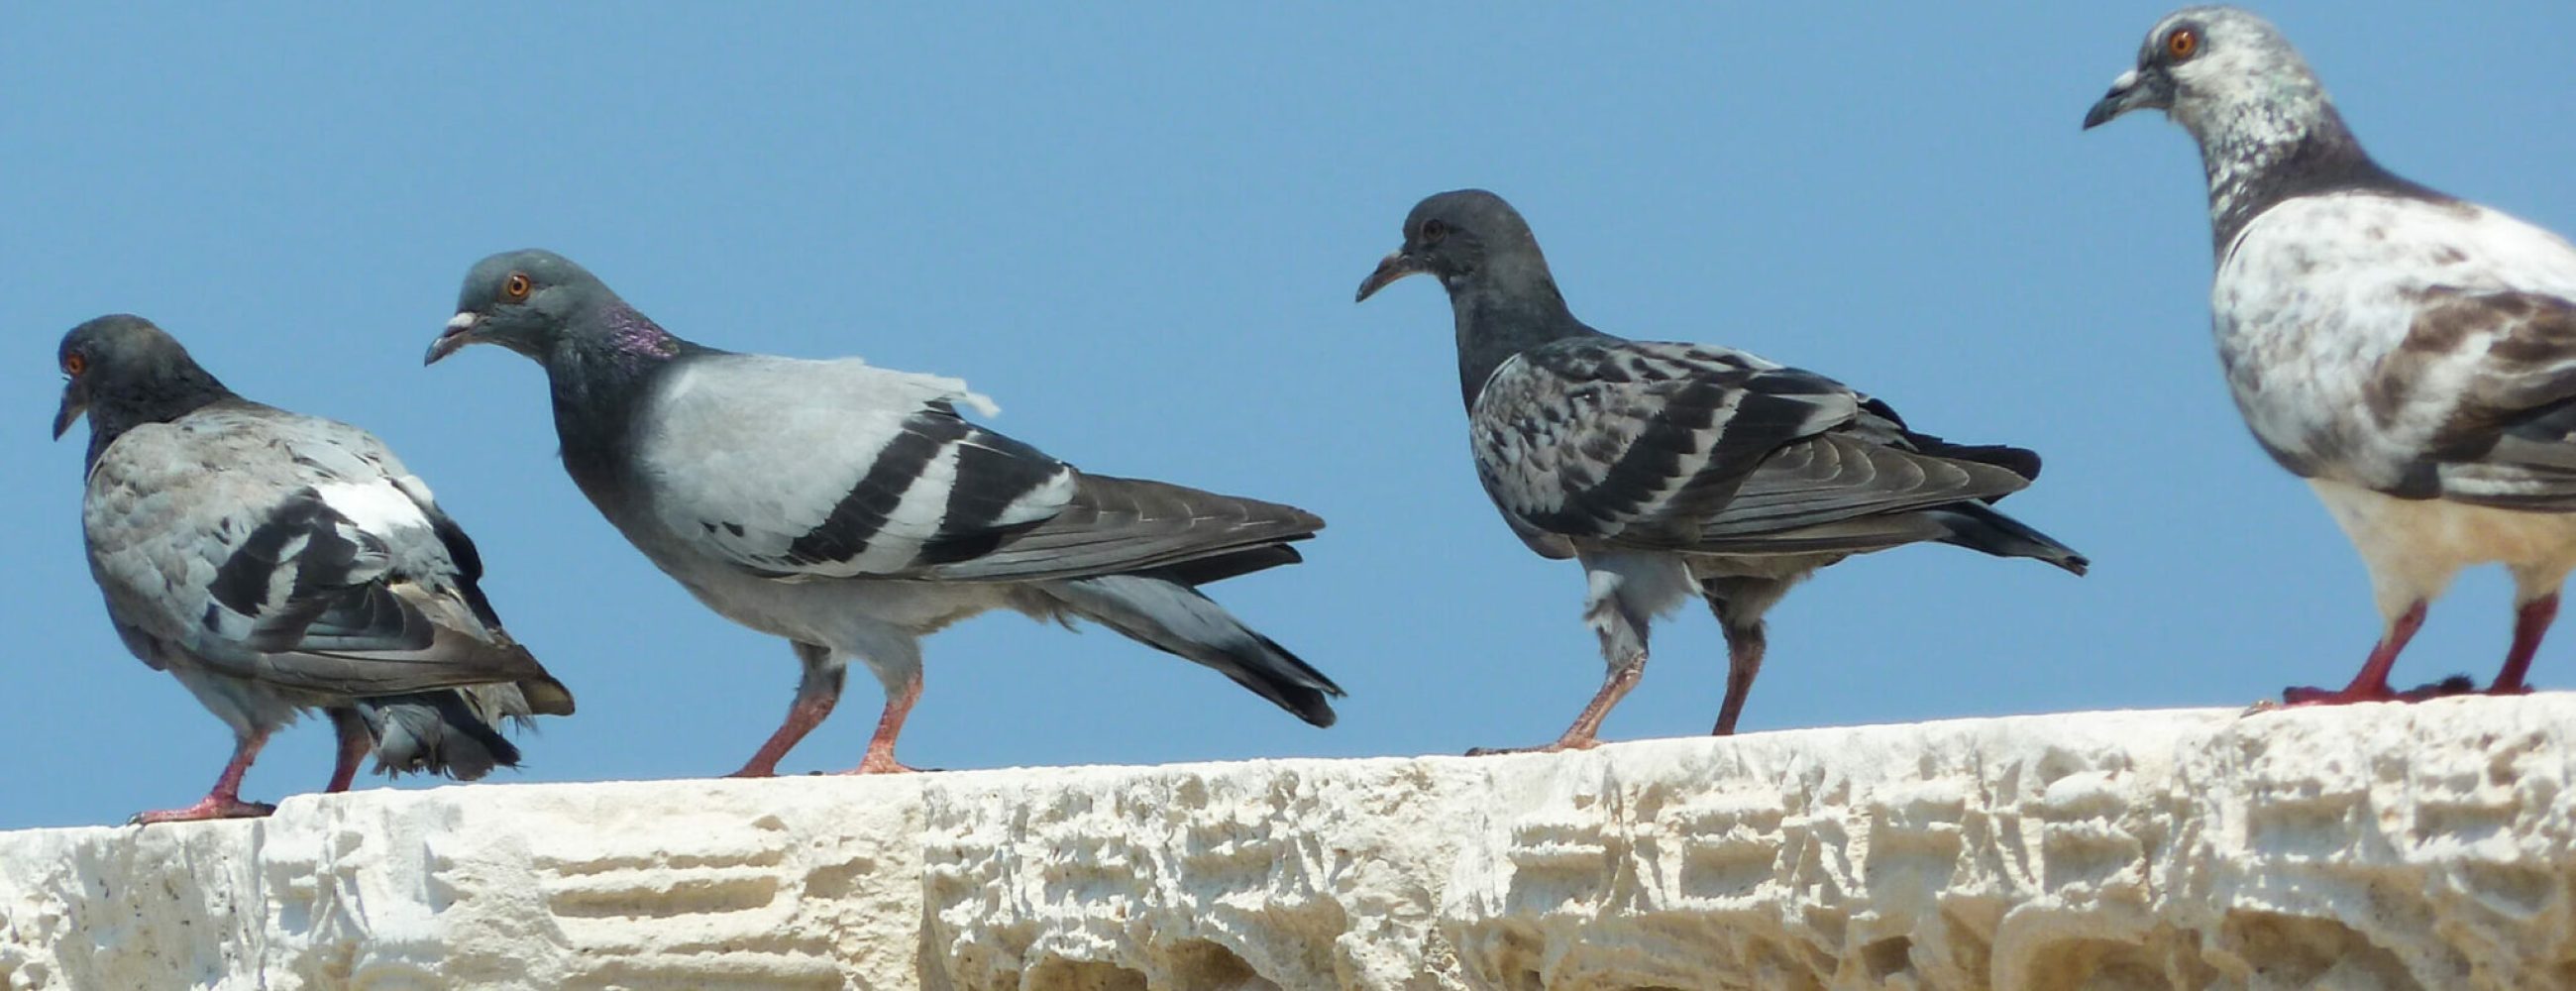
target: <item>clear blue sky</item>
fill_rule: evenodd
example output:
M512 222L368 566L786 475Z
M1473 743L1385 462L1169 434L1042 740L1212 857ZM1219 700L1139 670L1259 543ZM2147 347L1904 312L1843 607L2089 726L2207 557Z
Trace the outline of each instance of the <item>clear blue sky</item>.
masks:
M1772 656L1744 719L1747 730L2051 711L2246 704L2291 683L2341 683L2377 632L2361 566L2309 493L2257 452L2224 395L2207 334L2208 237L2197 158L2185 135L2150 113L2086 135L2077 124L2166 6L2127 2L1991 8L1484 4L924 10L875 4L611 9L597 5L233 8L12 7L0 20L0 315L16 360L0 364L7 586L0 827L107 822L198 797L222 763L228 734L173 681L127 656L108 626L79 549L80 437L45 444L60 333L101 312L149 315L246 396L365 425L393 444L482 544L508 625L578 692L582 712L529 740L520 782L703 776L736 768L783 714L796 673L787 647L701 610L599 519L559 470L538 368L497 349L419 367L470 262L494 250L543 245L582 261L672 330L713 345L961 375L1005 407L995 426L1082 466L1301 504L1332 522L1303 565L1226 583L1215 595L1347 686L1340 727L1315 731L1213 674L1095 629L1080 635L994 614L929 640L927 689L901 753L943 768L1425 753L1553 739L1600 678L1576 568L1526 553L1487 505L1467 461L1446 301L1428 280L1349 301L1419 196L1471 184L1502 192L1531 219L1578 314L1619 334L1734 344L1885 396L1924 430L2043 451L2047 474L2006 508L2094 557L2089 579L1946 547L1906 548L1833 567L1773 613ZM2311 57L2367 145L2402 174L2576 232L2576 115L2563 56L2576 8L2538 1L2496 5L2296 2L2265 9ZM1696 608L1661 624L1644 683L1607 725L1610 739L1705 733L1722 695L1723 645ZM2503 581L2481 572L2438 607L2398 678L2493 672L2509 631ZM329 763L328 724L307 720L271 745L244 794L270 800L320 787ZM860 673L840 713L784 765L798 772L855 764L880 696ZM2536 665L2542 686L2576 681L2572 629Z

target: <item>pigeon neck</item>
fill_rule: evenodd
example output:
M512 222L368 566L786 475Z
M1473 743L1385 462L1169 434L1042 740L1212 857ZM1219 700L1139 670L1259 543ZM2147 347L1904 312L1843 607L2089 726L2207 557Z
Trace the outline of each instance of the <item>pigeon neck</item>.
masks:
M2297 196L2347 189L2376 189L2408 195L2437 195L2393 175L2373 161L2323 94L2311 89L2293 98L2274 101L2240 101L2217 114L2184 121L2200 141L2209 190L2214 252L2221 258L2249 222L2272 207Z
M139 381L93 392L85 415L89 419L91 436L85 462L93 465L107 447L129 430L148 424L174 421L196 410L237 395L192 361L186 361Z
M1603 336L1574 317L1551 278L1542 271L1534 276L1504 281L1479 277L1459 280L1450 287L1455 323L1463 400L1471 410L1485 383L1501 365L1515 355L1567 337Z
M632 414L665 367L673 360L696 348L622 302L612 299L590 311L577 314L567 323L583 331L559 334L547 364L553 409L565 461L579 482L591 485L586 469L614 463L625 445Z

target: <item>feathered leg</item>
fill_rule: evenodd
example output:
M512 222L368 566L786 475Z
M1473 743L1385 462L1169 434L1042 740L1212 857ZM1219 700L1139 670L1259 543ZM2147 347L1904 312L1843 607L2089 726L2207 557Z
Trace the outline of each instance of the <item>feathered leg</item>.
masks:
M1584 619L1597 633L1608 670L1598 691L1558 740L1542 746L1518 748L1479 748L1469 751L1470 756L1523 752L1550 752L1598 747L1598 731L1611 710L1639 681L1648 656L1647 639L1650 619L1672 608L1690 594L1691 580L1680 559L1665 555L1637 554L1598 554L1578 552L1587 570L1588 594Z
M845 667L830 664L830 650L819 645L797 642L792 645L803 669L798 692L781 726L733 777L767 777L775 775L777 762L827 717L836 706L845 681Z
M137 813L130 822L144 824L267 816L275 811L274 805L240 801L239 794L241 779L267 740L269 732L265 729L237 738L236 748L211 792L198 803L185 808Z
M327 711L336 735L337 753L333 773L323 793L329 794L345 792L351 787L363 758L371 752L375 742L362 717L354 709L332 708Z
M1795 581L1741 576L1722 576L1700 581L1701 592L1721 626L1729 649L1729 668L1726 691L1712 735L1732 735L1767 650L1767 638L1763 615L1783 597Z

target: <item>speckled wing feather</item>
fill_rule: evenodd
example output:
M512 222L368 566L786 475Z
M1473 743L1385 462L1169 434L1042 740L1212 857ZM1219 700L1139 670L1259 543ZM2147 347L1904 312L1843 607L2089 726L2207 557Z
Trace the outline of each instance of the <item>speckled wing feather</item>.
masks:
M525 652L485 622L491 613L448 545L453 524L430 508L427 491L375 442L353 428L237 400L210 405L173 423L138 426L111 445L89 472L83 523L91 561L119 632L146 662L165 668L175 653L217 671L290 688L352 696L381 695L522 679L560 691Z
M2027 479L2005 468L1915 453L1893 412L1829 379L1729 349L1580 337L1533 349L1503 364L1481 390L1471 416L1479 477L1514 528L1545 554L1532 532L1642 549L1764 551L1761 537L1924 506L1997 496L2024 486ZM1795 538L1803 549L1818 535ZM1872 528L1844 527L1852 537Z

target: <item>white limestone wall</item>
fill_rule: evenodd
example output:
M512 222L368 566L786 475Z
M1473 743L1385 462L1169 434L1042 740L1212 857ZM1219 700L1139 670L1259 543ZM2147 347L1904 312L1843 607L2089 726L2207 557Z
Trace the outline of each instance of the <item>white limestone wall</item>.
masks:
M1299 989L2576 988L2576 694L2254 714L2215 711L2094 713L1630 743L1583 754L1005 770L896 777L476 786L291 799L268 821L0 833L0 988L428 988Z

